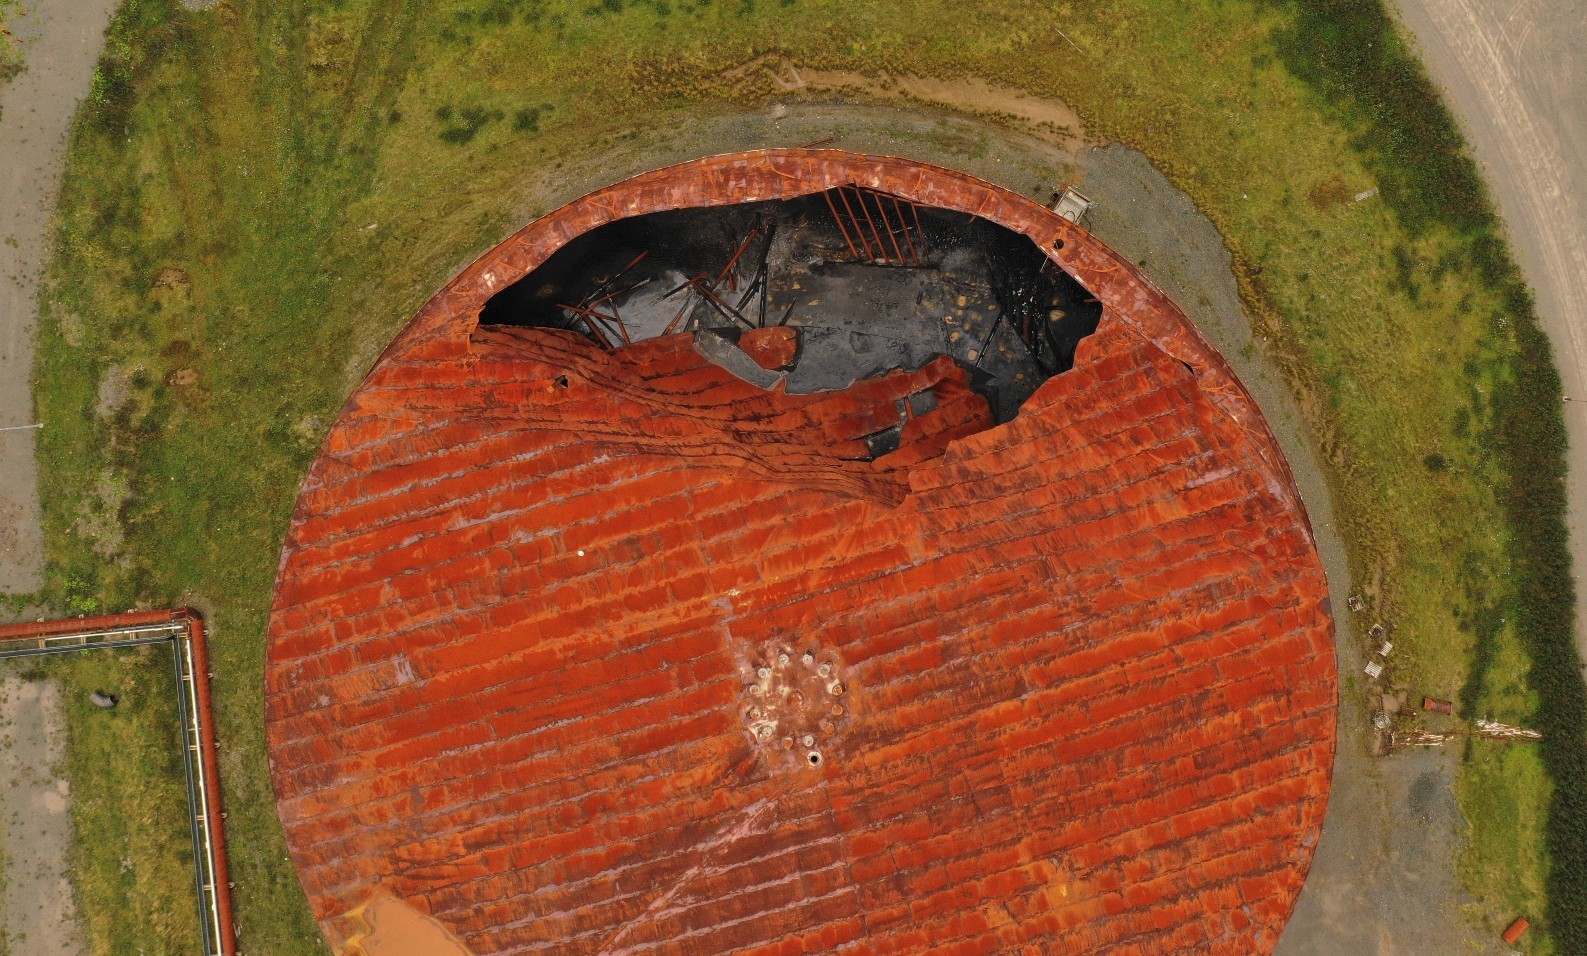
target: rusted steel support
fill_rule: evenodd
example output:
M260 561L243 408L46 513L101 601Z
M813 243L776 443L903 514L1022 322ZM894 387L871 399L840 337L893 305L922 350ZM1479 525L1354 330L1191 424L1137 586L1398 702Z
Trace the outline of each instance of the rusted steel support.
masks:
M745 288L737 303L734 307L741 312L755 294L764 275L766 266L763 262L753 274L749 283Z
M634 291L653 281L650 276L621 289L609 292L592 302L585 302L584 306L591 309L595 309L606 302Z
M562 304L557 307L574 312L579 320L583 322L590 331L592 336L607 350L611 350L613 346L602 330L596 319L609 319L609 317L580 307L567 304Z
M917 267L921 266L921 261L915 249L914 244L910 237L908 224L903 214L899 199L893 195L892 199L895 210L899 217L899 221L912 262Z
M880 194L867 190L876 204L885 231L899 265L905 264L902 248L899 244L894 233L891 221L887 216L884 203Z
M686 301L666 327L663 334L672 335L679 322L692 309L692 303ZM662 299L669 298L677 293L694 287L694 284L705 277L706 273L699 273L686 281L670 290L662 296Z
M689 308L689 304L685 304L667 325L662 334L667 335L673 334L676 330L677 325Z
M882 242L880 234L875 225L868 208L864 201L863 194L858 187L853 187L856 194L856 200L865 216L865 220L876 240L878 253L875 260L884 262L888 261L885 246Z
M987 353L988 349L992 344L998 330L1006 315L1006 311L1000 308L985 339L982 343L973 364L973 368L979 368Z
M757 328L764 327L764 294L763 289L766 284L767 270L766 264L762 263L749 284L735 307L736 311L742 313L752 298L756 296L756 292L761 292L762 304L760 310L760 317L756 324Z
M758 290L760 294L760 301L758 318L756 328L764 328L765 322L766 301L769 284L769 258L777 227L776 222L771 222L765 231L765 240L754 276L735 308L741 313Z
M731 306L724 302L707 286L702 282L691 279L691 283L722 316L736 321L748 328L756 328L744 316Z
M582 301L580 305L592 306L592 300L601 295L615 282L631 270L649 255L649 250L643 251L620 270L604 281Z
M594 319L584 315L582 319L600 345L608 351L614 350L614 346Z
M624 341L625 345L632 345L632 340L625 324L615 303L613 303L611 309L613 319L616 321L618 329Z
M823 194L835 221L853 258L858 259L859 254L855 247L847 229L838 213L835 205L831 197L831 190L825 190Z
M844 188L840 185L837 189L839 197L842 201L845 209L848 213L851 220L854 224L855 232L858 236L865 251L866 261L875 261L877 257L871 252L870 245L859 225L858 219L855 215Z
M928 247L926 236L919 218L918 211L918 205L912 201L906 199L905 202L910 207L915 224L916 232L920 240L920 250L922 258L929 258Z
M620 318L616 318L612 316L579 306L567 304L560 304L556 307L574 312L584 319L586 325L593 330L607 348L611 348L610 344L599 330L594 320L600 320L611 323L619 330L626 345L631 343L627 331Z
M732 270L754 239L760 233L760 226L755 226L748 234L733 255L727 264L718 275L716 281L712 284L712 288L720 286L723 280L732 278ZM730 284L730 289L736 287Z

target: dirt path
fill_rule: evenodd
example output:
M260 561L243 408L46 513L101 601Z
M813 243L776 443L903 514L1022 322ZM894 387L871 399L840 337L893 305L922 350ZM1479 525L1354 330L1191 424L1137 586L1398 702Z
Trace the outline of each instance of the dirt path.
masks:
M71 837L70 796L66 781L55 773L64 751L63 705L58 684L46 681L25 681L9 674L0 676L0 844L5 855L4 892L0 899L0 936L13 954L35 956L76 956L86 952L85 935L78 921L71 888L67 878L67 862Z
M34 422L30 385L39 275L44 265L51 220L55 208L68 125L89 85L116 0L29 0L26 14L11 28L26 44L25 72L0 88L0 430L0 454L0 593L31 593L42 585L42 547L34 450L36 431L22 427Z
M1463 127L1509 230L1513 249L1536 296L1538 312L1552 342L1567 396L1578 400L1565 408L1571 448L1569 483L1572 545L1578 598L1576 639L1587 661L1587 504L1587 161L1587 0L1515 0L1501 4L1478 0L1396 0L1402 21L1419 43L1425 61Z

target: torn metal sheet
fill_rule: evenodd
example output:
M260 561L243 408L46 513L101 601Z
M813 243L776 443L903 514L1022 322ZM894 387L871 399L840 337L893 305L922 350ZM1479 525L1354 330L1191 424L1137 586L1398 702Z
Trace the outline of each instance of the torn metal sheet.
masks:
M1338 685L1326 580L1292 479L1258 411L1217 353L1130 263L1042 205L963 174L896 158L819 150L774 150L715 157L639 175L542 217L463 272L426 305L348 402L305 482L285 544L270 622L265 723L286 842L317 919L335 949L379 928L353 917L380 893L471 953L1098 952L1270 954L1300 892L1323 821L1334 751ZM1031 273L1095 299L1098 323L1016 403L1003 396L1016 350L1057 319L1004 301ZM856 264L826 205L844 196L892 196L920 211L921 267L871 214L889 264ZM884 306L926 273L972 284L883 326L820 322L806 282L851 271L860 287L819 292ZM602 343L555 310L560 303L623 318ZM708 207L721 216L645 220L626 232L623 221ZM910 322L980 311L975 328ZM750 322L724 322L697 282ZM978 236L1025 255L980 255ZM690 220L716 229L657 229Z

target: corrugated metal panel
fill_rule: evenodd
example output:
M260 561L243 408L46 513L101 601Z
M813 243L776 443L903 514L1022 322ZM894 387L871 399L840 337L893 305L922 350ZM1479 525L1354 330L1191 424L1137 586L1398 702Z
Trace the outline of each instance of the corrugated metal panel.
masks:
M316 913L334 944L352 930L343 918L381 889L428 913L478 953L757 952L1270 952L1293 906L1322 823L1334 747L1336 679L1325 579L1289 471L1249 397L1185 317L1122 258L1040 205L960 174L895 159L815 150L724 156L646 174L551 213L475 264L428 304L350 401L304 487L284 555L271 628L268 722L275 781L290 848ZM984 405L947 366L798 397L762 391L708 363L679 335L607 353L574 335L543 330L474 330L474 317L489 294L525 274L569 238L619 215L806 193L850 181L926 204L969 210L1031 235L1104 303L1104 318L1069 372L1048 381L1010 424L988 429ZM900 451L871 462L842 453L902 396L925 389L938 397L939 427L917 426Z

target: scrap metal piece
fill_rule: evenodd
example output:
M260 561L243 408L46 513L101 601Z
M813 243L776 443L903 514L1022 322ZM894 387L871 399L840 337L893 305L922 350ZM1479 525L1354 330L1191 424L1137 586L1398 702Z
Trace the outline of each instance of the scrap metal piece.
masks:
M704 329L695 334L693 345L695 351L708 360L736 377L766 390L773 390L787 379L787 373L764 368L738 346L735 341L715 329Z
M1095 207L1095 203L1072 186L1065 185L1060 191L1050 208L1059 216L1078 225L1091 209Z
M1492 739L1540 740L1544 737L1540 732L1495 721L1479 718L1475 722L1482 736Z
M1452 733L1440 733L1421 730L1414 730L1406 732L1390 734L1389 746L1391 750L1402 747L1419 746L1425 747L1438 746L1458 736Z

